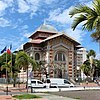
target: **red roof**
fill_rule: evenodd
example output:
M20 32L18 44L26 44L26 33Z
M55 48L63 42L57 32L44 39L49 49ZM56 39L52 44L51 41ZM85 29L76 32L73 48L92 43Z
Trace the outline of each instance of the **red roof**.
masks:
M42 42L42 39L34 39L36 40L31 40L31 43L37 43L38 44Z

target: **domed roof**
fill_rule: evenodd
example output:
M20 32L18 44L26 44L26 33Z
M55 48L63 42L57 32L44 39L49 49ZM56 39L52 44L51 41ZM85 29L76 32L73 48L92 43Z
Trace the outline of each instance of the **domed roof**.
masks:
M55 29L53 26L44 24L40 26L37 30L38 31L49 32L53 33L57 33L56 27Z

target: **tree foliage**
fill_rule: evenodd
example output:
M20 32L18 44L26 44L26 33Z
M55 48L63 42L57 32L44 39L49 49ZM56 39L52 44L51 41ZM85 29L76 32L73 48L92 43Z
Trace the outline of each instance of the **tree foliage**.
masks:
M100 60L96 59L95 58L96 54L94 50L90 50L87 55L87 60L85 61L84 62L81 67L82 70L86 76L91 76L91 78L95 77L99 77L100 76L99 71L100 73ZM90 59L89 59L92 55L94 58L93 57L93 62L91 63Z
M36 63L34 59L33 59L29 56L23 51L19 51L21 52L18 52L16 57L16 61L17 67L18 65L20 69L23 68L25 70L27 70L28 67L31 63L33 71L36 67Z
M89 60L87 60L82 64L81 68L85 75L88 76L90 75L90 64Z
M95 58L96 56L96 54L94 50L90 50L87 55L87 59L89 59L90 56L91 58L91 56Z
M27 71L27 80L26 84L28 84L28 67L31 63L32 69L33 71L36 67L36 62L33 60L35 59L33 59L27 54L23 51L19 51L16 56L16 63L19 68L22 69L22 68ZM27 87L27 93L28 91L28 85L26 85Z
M69 13L69 16L70 14L72 18L75 14L76 16L74 20L72 26L72 28L74 31L78 24L79 24L83 22L84 22L82 26L84 30L85 29L89 31L94 30L100 30L100 0L94 0L92 3L93 7L91 8L85 5L83 5L81 4L73 8Z
M12 58L11 55L10 55L6 53L4 53L4 54L0 56L0 62L1 72L1 76L6 73L6 66L7 68L9 73L9 77L10 77L11 71L11 67L14 66L15 62L15 58L17 56L13 54L12 53ZM13 69L14 69L14 68L13 67Z

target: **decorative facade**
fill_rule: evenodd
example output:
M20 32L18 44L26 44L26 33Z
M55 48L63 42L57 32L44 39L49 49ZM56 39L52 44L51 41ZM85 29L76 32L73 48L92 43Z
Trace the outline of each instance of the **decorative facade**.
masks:
M24 48L25 52L27 52L31 57L37 61L39 65L37 66L40 66L38 70L37 68L37 71L34 71L33 76L36 78L40 79L44 77L53 77L66 78L70 78L75 79L76 73L75 75L76 69L76 50L77 50L80 43L76 41L76 40L69 36L65 33L61 32L59 32L53 27L49 25L42 25L28 38L32 39L30 41L24 44Z

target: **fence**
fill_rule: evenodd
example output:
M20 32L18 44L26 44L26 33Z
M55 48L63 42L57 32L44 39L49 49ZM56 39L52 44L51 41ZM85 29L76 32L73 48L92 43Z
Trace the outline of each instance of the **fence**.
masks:
M2 84L6 84L6 78L0 78L0 83Z

